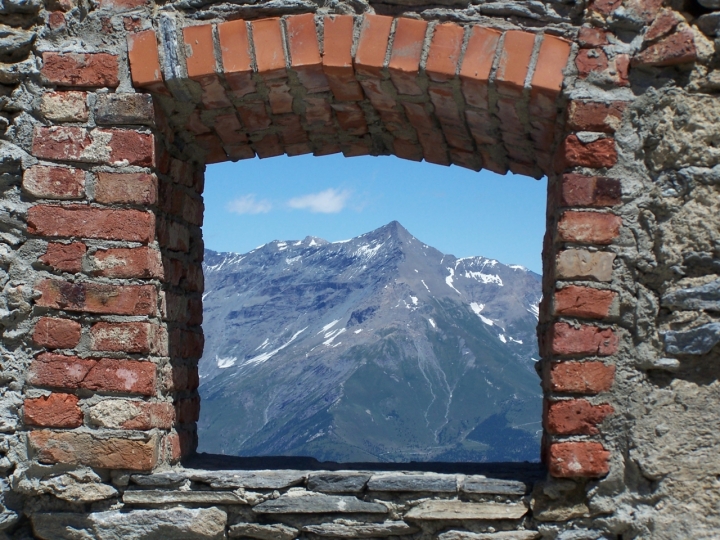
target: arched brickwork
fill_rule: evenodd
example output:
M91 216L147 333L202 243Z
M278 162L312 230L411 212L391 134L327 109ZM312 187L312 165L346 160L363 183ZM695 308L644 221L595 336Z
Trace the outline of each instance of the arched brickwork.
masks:
M477 521L525 531L516 538L623 538L681 538L693 525L670 526L666 537L661 524L685 523L678 513L657 506L638 522L632 513L660 501L679 500L686 510L693 493L706 492L693 503L707 509L719 495L711 477L717 460L696 471L675 448L668 467L652 447L671 429L637 403L662 402L666 384L689 411L717 401L716 374L705 360L717 357L717 297L711 277L717 274L717 185L713 144L719 140L712 103L714 48L700 31L710 24L682 2L597 1L534 17L529 3L517 2L510 8L434 8L320 9L260 6L249 16L241 7L157 6L142 2L101 0L90 6L62 2L14 9L42 31L24 50L38 61L0 72L0 82L33 97L5 136L2 166L18 184L4 196L18 217L4 237L8 396L4 528L22 531L30 516L37 538L60 537L74 526L102 538L117 526L60 501L116 501L130 508L169 503L214 508L188 516L213 521L205 538L222 538L234 504L254 505L270 496L261 491L301 486L324 492L305 476L222 483L219 473L186 471L140 477L130 485L156 487L155 492L128 489L129 473L163 471L194 454L199 406L197 362L202 352L202 193L204 164L284 154L395 155L404 159L549 178L547 226L543 251L543 299L538 330L542 359L539 371L545 395L542 459L549 475L532 490L530 513L511 484L478 491L470 479L456 478L453 490L372 488L374 480L361 486L367 502L380 500L382 491L414 491L431 500L395 511L396 524L373 532L455 540L481 537L448 529L484 530ZM237 537L315 538L313 528L265 523L235 529ZM454 514L420 514L451 492L466 505ZM666 407L667 423L700 433L694 419ZM478 493L507 499L506 508L482 519L478 505L493 506ZM222 486L260 490L259 498L234 499ZM714 517L698 519L696 531L713 535ZM685 450L706 457L717 437ZM43 495L56 501L40 511L32 505ZM561 536L570 528L588 532L586 536Z

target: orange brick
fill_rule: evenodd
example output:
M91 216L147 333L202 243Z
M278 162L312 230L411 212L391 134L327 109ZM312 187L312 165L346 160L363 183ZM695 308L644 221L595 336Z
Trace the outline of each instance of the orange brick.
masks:
M603 477L609 472L609 460L610 454L600 443L594 442L563 442L550 444L547 454L547 464L551 475L555 477L569 478L584 477Z
M76 396L70 394L58 393L53 393L48 396L32 399L25 399L24 404L24 424L37 426L63 428L72 428L79 427L83 422L83 414L77 404L79 400Z
M253 40L258 73L265 78L271 78L284 77L286 74L286 61L282 36L281 22L279 18L268 18L251 22Z
M419 66L428 23L425 21L401 17L397 19L389 65L389 71L392 82L400 94L413 95L420 95L424 92L418 85L416 80L419 72Z
M438 82L442 82L454 77L458 67L464 36L464 28L454 23L442 23L435 27L430 47L426 64L426 72L431 80Z
M187 53L186 53L188 76L192 79L200 79L216 73L212 31L212 25L206 24L207 25L190 26L183 29L183 35Z
M233 92L240 97L256 91L255 84L252 79L252 69L247 24L245 20L236 20L221 23L217 25L218 30L223 68L225 79Z
M535 41L535 34L522 31L511 30L505 33L504 41L499 63L496 74L496 84L500 93L516 97L521 95L524 87L524 83L527 75Z
M569 316L596 319L602 319L608 316L613 302L618 294L612 291L571 285L555 291L554 304L554 314L558 316Z
M168 93L163 82L162 73L159 60L159 55L156 34L154 30L147 30L136 33L128 33L127 37L128 47L128 56L130 63L133 86L138 87L147 88L153 91L161 93Z
M330 88L335 98L340 101L358 101L363 99L363 93L355 78L352 55L354 17L347 15L329 15L324 18L324 31L323 70L328 80Z
M566 40L546 34L543 38L531 84L531 103L537 116L538 111L543 111L542 118L554 118L556 114L556 108L555 103L560 94L564 77L564 72L571 50L571 44Z
M81 334L81 325L75 321L66 319L43 317L38 320L35 326L32 339L36 345L52 349L60 349L73 348L77 346L80 340Z
M488 109L488 94L487 85L501 33L498 31L478 26L474 26L471 31L460 74L463 94L467 103L471 106Z
M393 20L392 17L372 14L366 14L363 18L360 35L355 57L355 68L357 72L366 75L375 76L379 76L384 64L385 56L387 51L391 28Z
M562 393L595 394L609 391L614 381L615 367L598 361L590 361L586 362L558 362L547 366L544 378L545 385L549 391Z
M285 20L287 32L288 47L290 55L291 67L296 73L301 84L311 93L328 91L329 87L328 81L323 72L317 35L314 14L309 13L290 16Z

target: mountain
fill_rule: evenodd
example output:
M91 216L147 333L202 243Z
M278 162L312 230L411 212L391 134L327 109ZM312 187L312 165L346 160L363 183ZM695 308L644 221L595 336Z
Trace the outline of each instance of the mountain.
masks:
M321 460L364 462L385 461L520 461L537 459L541 422L541 393L534 365L538 357L535 330L541 293L540 276L520 266L510 266L482 257L459 258L444 254L418 240L397 222L352 239L333 243L312 236L299 241L273 241L245 254L205 252L204 330L206 342L200 365L202 409L199 423L200 451L241 456L281 455L311 456Z

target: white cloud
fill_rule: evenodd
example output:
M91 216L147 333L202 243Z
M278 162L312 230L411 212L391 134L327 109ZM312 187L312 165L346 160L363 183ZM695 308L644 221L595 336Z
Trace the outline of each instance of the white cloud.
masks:
M287 204L291 208L308 210L314 213L337 213L344 209L350 196L350 191L331 188L327 190L290 199Z
M248 194L230 201L227 205L228 211L239 214L257 214L269 212L272 208L272 204L268 199L256 200L255 194Z

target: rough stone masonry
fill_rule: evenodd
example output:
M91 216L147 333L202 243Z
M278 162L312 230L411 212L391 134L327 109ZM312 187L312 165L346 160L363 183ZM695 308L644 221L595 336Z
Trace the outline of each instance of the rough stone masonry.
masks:
M255 0L229 2L198 0L0 0L0 378L0 535L14 539L223 539L406 538L416 540L482 540L720 539L720 239L720 3L716 0L419 0ZM194 457L199 406L197 364L202 352L203 171L206 163L309 153L319 156L341 152L346 156L392 154L405 159L549 178L538 371L545 395L542 465L438 464L435 472L310 465L261 469Z

